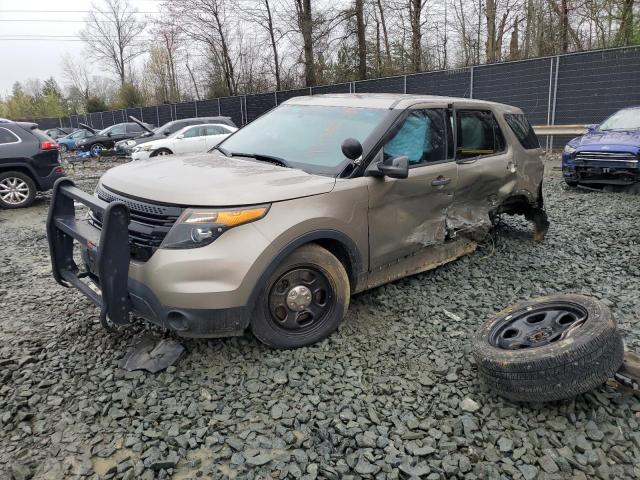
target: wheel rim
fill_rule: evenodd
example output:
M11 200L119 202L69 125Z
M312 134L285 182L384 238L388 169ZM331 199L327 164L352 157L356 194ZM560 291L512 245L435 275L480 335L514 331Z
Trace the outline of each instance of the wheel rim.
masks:
M269 293L269 313L274 324L283 329L293 333L298 333L315 328L325 320L332 310L336 302L336 297L330 281L320 270L312 267L300 267L291 270L279 277L273 285Z
M568 337L584 324L588 317L587 310L577 304L566 302L554 302L556 303L543 304L515 312L504 318L503 322L498 322L491 330L489 336L489 343L496 347L507 350L512 350L543 347Z
M65 153L67 149L67 146L64 144L60 144L59 147L59 149L61 153Z
M105 148L101 145L99 144L91 147L91 154L94 156L99 156L100 154L104 149Z
M25 202L29 198L30 189L27 183L19 177L8 177L0 181L0 197L5 203L13 205L18 205Z

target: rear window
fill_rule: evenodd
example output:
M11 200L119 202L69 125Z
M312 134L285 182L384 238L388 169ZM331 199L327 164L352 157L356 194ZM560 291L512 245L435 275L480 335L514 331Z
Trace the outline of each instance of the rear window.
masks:
M537 137L533 129L524 114L505 114L504 117L509 126L518 139L523 148L528 149L534 149L541 148Z
M493 115L490 111L478 110L472 110L459 110L456 112L457 118L457 158L472 158L480 156L497 154L505 150L506 146L504 138L497 122Z
M19 142L20 140L17 136L7 129L3 128L0 128L0 144L3 144Z

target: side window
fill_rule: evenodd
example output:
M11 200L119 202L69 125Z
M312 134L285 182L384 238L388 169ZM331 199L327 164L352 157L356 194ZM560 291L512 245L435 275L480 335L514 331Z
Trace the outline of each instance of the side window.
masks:
M17 136L7 129L3 128L0 128L0 144L4 144L13 143L19 142L20 139Z
M541 148L537 137L533 129L524 114L505 114L504 117L509 126L516 136L524 149L534 149Z
M191 138L201 136L200 127L194 127L190 128L184 132L184 137L187 138Z
M501 131L492 113L488 111L470 110L457 110L457 157L462 159L499 153L505 149L505 141Z
M441 161L446 159L446 142L445 111L440 109L432 109L428 110L417 110L410 113L394 136L384 145L383 150L385 158L399 156L407 156L410 164L415 165Z
M121 124L113 127L112 127L110 131L112 135L126 134L126 126L125 124Z
M223 134L228 132L221 127L216 125L212 125L204 127L203 128L205 133L203 134L209 136L214 135L218 135Z
M135 123L128 123L126 127L127 133L139 133L143 131L142 127Z

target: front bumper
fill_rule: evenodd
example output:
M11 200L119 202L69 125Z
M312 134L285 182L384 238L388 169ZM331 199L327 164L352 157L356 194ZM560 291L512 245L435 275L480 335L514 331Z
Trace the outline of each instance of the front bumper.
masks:
M148 151L140 150L141 151L136 151L131 154L131 156L132 160L136 161L137 160L142 160L150 158L150 153L152 152Z
M584 184L608 184L629 185L640 181L640 161L629 161L591 160L576 160L571 154L563 153L562 160L562 170L564 178L569 181Z
M164 304L154 290L139 278L144 275L142 264L131 261L129 242L129 208L122 202L116 201L108 203L75 187L71 179L60 179L54 186L52 200L47 219L47 232L54 279L64 287L75 287L100 308L103 322L107 319L116 324L128 324L132 314L187 337L216 337L242 334L249 324L251 308L246 305L230 303L222 308L193 308L183 305L198 305L198 298L216 296L213 292L198 292L196 298L177 290L182 285L194 283L193 279L172 278L165 263L165 272L170 278L165 283L177 288L173 293L175 299L183 300L182 306L173 306ZM83 204L92 210L99 211L103 219L102 229L95 228L88 220L76 220L74 201ZM81 248L81 256L86 270L81 270L73 258L73 241L79 241ZM157 278L153 266L147 276Z

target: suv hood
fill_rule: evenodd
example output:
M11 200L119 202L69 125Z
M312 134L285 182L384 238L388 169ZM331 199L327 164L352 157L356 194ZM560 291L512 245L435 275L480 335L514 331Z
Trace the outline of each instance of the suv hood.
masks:
M570 141L570 145L581 150L619 150L628 151L636 153L640 150L640 130L626 130L624 131L598 131L581 136Z
M301 170L282 167L268 163L234 158L228 158L216 153L191 155L159 157L134 162L111 169L102 176L100 183L109 189L125 195L155 202L187 206L236 206L275 202L331 192L335 184L336 178L309 174Z

